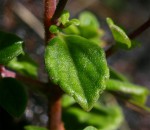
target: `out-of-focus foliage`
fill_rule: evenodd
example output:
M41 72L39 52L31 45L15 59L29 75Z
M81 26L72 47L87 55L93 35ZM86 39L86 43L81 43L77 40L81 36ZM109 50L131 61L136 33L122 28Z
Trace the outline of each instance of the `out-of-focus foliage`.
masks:
M16 117L20 117L23 114L27 104L27 93L23 85L15 79L11 78L2 78L4 79L0 79L0 106L4 108L8 113Z
M101 38L103 35L103 30L99 28L100 26L98 19L94 16L96 15L94 15L90 12L87 11L83 12L79 15L79 20L80 24L78 26L74 25L72 25L62 30L67 34L70 34L79 35L88 39L91 41L92 41L96 44L101 45L103 43L101 39Z
M69 99L72 97L67 96L64 96L63 103L62 101L64 107L63 108L63 119L65 126L66 129L69 130L82 130L87 126L93 126L100 130L114 130L118 128L123 120L123 115L121 110L117 104L111 105L103 105L99 103L96 103L94 107L90 112L86 112L77 106L77 104L75 104L73 99Z
M2 31L0 31L0 64L6 64L14 58L21 54L22 52L23 54L23 49L22 45L23 43L22 39L21 39L17 36L13 34L4 32Z
M26 76L30 76L35 78L36 76L37 78L38 73L37 75L38 70L37 65L26 53L25 55L21 55L16 58L15 58L9 62L7 66L12 69L20 73L21 74L25 75Z

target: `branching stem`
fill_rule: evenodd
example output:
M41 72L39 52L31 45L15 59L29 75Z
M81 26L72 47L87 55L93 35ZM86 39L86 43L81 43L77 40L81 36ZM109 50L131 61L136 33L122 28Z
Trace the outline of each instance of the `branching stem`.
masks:
M4 78L9 77L14 78L22 82L34 90L35 90L42 93L42 94L49 95L47 94L49 90L50 91L49 89L48 91L47 84L48 83L45 83L36 79L35 79L21 75L15 72L11 71L7 69L2 65L0 65L0 77Z
M55 23L57 22L57 20L60 16L65 7L66 4L68 0L60 0L58 4L55 12L53 16L51 21Z
M144 24L139 27L134 31L130 34L129 33L129 37L130 39L134 39L135 38L143 32L150 27L150 17Z

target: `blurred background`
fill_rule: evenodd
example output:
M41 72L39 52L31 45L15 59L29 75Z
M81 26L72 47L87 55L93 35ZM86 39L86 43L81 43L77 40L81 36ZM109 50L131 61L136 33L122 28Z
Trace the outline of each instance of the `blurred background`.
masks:
M25 42L25 51L29 53L32 58L39 64L39 78L44 81L48 80L47 79L47 75L45 74L44 65L43 55L44 51L44 41L43 18L43 0L0 0L0 30L2 30L15 33L22 38ZM106 23L106 17L111 17L117 24L124 28L128 34L129 34L149 19L150 15L150 0L69 0L66 9L70 11L72 17L77 17L80 12L84 10L87 10L92 12L96 15L100 22L101 28L105 30L105 38L110 44L113 39ZM132 81L137 84L148 87L150 90L150 29L148 29L136 38L141 44L141 46L136 48L131 51L120 51L108 58L108 63L120 72L124 74ZM47 109L46 104L46 100L43 98L42 100L36 93L30 95L31 100L29 101L28 106L23 119L19 120L17 119L14 121L4 110L0 109L0 130L4 130L3 127L4 125L7 130L13 129L17 130L21 130L25 124L32 124L36 125L45 126L47 121L46 111ZM150 115L141 115L131 110L126 107L123 107L129 130L150 130ZM150 98L147 103L150 107ZM21 125L14 125L19 123Z

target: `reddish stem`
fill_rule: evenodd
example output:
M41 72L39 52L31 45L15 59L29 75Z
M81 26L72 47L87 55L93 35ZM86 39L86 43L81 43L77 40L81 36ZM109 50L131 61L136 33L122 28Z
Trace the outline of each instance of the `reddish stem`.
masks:
M42 93L43 94L47 95L49 94L48 91L49 93L49 88L47 88L47 83L42 82L36 79L35 79L21 75L15 72L11 71L7 69L2 65L0 65L0 77L5 78L5 77L9 77L14 78L24 83L25 84L26 84L32 88L33 89Z
M64 130L64 127L61 118L62 113L61 110L61 102L62 90L58 87L60 86L50 85L46 86L50 88L50 92L48 97L49 107L48 111L49 116L48 127L50 130ZM45 9L44 16L45 32L45 39L46 45L50 39L54 37L54 35L49 32L49 27L53 24L57 24L57 20L59 17L61 13L64 8L67 1L68 0L59 0L59 2L56 10L56 0L45 0Z
M51 88L50 92L51 92L49 95L49 121L48 123L49 127L48 125L49 130L65 130L64 127L64 126L61 119L62 112L61 101L61 97L63 93L61 89L60 90L59 86L56 86L55 85L51 86Z
M56 9L56 0L45 0L45 2L44 7L45 5L44 10L45 8L44 13L44 21L45 31L45 35L46 45L47 43L53 36L50 32L49 29L49 27L53 24L51 20L53 16Z

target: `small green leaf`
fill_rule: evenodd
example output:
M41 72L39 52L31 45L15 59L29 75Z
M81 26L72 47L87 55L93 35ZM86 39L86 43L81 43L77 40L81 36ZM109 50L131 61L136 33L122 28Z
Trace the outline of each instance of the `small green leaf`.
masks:
M99 22L95 16L95 15L90 12L86 11L82 13L79 15L80 24L79 28L80 32L80 35L88 39L95 38L96 36L98 40L100 38L99 27Z
M66 22L65 27L67 27L71 25L76 25L77 27L80 23L81 22L77 19L71 19L70 21Z
M114 38L117 43L118 46L124 49L130 48L131 46L131 42L127 35L126 35L125 31L118 26L114 24L115 23L111 20L113 19L108 18L106 19L109 26L112 32Z
M63 111L62 118L66 129L69 130L82 130L87 126L93 126L97 128L99 130L116 130L121 124L123 120L123 115L122 111L120 107L116 105L106 106L100 105L102 104L97 103L94 107L90 112L86 112L81 109L77 106L75 104L71 106L66 109L63 109Z
M92 126L89 126L84 129L82 130L99 130L97 129L96 128Z
M90 12L86 11L84 12L82 12L79 17L81 27L82 26L89 26L93 28L93 27L98 29L99 27L99 22L95 16L95 15Z
M62 23L64 26L69 20L70 15L68 11L64 10L61 15L59 20L61 24Z
M37 126L27 125L29 126L25 126L24 129L27 130L49 130L46 128Z
M0 105L10 114L16 117L18 117L22 115L25 110L27 103L27 95L26 91L22 85L21 83L20 83L16 80L12 78L2 78L4 79L0 79Z
M7 66L8 67L11 69L12 69L18 72L23 75L28 76L35 77L33 78L37 77L38 73L38 67L36 63L26 54L24 55L20 55L16 58L15 58L8 63Z
M95 43L98 45L104 44L103 43L101 39L101 38L103 35L104 34L102 29L99 29L99 22L95 16L95 15L90 12L86 11L82 13L79 16L79 22L73 19L67 22L66 24L66 28L62 30L64 31L62 32L66 32L65 33L70 35L71 34L79 35L86 38ZM79 25L77 26L74 25ZM73 24L72 22L73 20ZM79 23L80 21L80 25ZM68 26L69 25L71 26Z
M55 34L59 33L59 27L55 25L51 25L49 29L50 32Z
M118 91L123 93L128 94L131 96L131 100L133 100L137 102L138 103L145 104L147 98L149 94L149 91L145 88L142 86L135 85L130 83L124 82L123 82L116 80L111 79L107 81L107 90L114 91Z
M23 42L21 38L20 40L20 38L13 34L0 31L0 64L6 64L14 58L21 54L22 52L23 54L23 48L22 46Z
M63 29L63 32L66 34L73 35L71 34L79 35L80 33L80 32L77 26L73 25L72 25L68 26L68 27Z
M53 82L60 85L60 86L64 91L75 99L81 106L83 108L87 111L89 111L93 106L99 97L99 95L105 88L105 83L109 76L109 72L104 52L101 48L88 40L79 36L69 35L68 36L56 37L50 41L46 49L45 56L45 62L48 73Z

